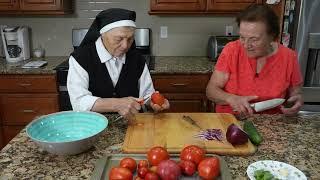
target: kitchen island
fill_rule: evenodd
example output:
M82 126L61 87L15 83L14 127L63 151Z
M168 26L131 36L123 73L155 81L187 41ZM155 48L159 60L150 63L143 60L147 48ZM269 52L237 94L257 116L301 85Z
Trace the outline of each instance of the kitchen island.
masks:
M255 115L247 119L253 121L262 135L264 139L263 143L258 147L258 151L253 155L244 157L234 156L223 156L227 163L233 178L234 179L247 179L246 172L248 165L256 161L263 160L272 160L281 161L293 165L305 173L308 178L313 179L319 179L320 175L320 114L301 114L296 117L286 117L282 115ZM33 142L28 138L24 129L6 146L0 151L0 179L89 179L94 169L95 162L101 157L113 153L121 153L121 146L123 142L127 126L125 122L119 122L112 123L114 115L108 115L111 122L108 128L99 139L99 141L88 151L79 155L69 156L58 156L50 154L42 150Z

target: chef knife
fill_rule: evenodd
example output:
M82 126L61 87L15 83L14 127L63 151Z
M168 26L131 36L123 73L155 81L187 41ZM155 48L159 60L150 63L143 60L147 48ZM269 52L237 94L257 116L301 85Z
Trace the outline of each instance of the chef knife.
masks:
M280 98L276 98L274 99L268 100L255 103L249 105L257 112L260 112L266 110L271 109L280 105L284 103L285 101L285 99Z

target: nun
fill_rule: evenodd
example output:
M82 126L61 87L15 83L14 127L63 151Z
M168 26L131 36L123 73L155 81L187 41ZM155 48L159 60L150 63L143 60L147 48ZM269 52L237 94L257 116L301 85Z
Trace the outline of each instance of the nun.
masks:
M135 23L136 15L134 11L116 8L112 8L99 13L96 17L83 40L78 48L72 52L69 58L69 68L67 82L67 86L73 110L79 111L112 112L118 113L126 119L131 120L136 112L137 114L141 109L141 101L156 112L168 109L170 105L166 98L165 103L161 106L154 104L150 101L151 94L155 91L149 71L144 58L139 52L135 50L134 41Z

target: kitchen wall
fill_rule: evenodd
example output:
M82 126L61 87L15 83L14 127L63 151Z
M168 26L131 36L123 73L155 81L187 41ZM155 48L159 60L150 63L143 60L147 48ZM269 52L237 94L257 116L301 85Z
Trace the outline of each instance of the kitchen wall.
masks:
M137 12L137 18L136 22L138 27L148 27L152 29L152 51L154 55L161 56L206 56L206 46L209 35L225 35L225 25L230 25L234 27L234 32L238 32L234 17L210 16L199 15L197 16L152 16L148 14L149 6L149 0L75 0L75 12L71 15L55 17L50 16L44 17L35 16L29 17L21 17L17 16L11 17L0 17L0 25L26 25L31 28L32 40L32 44L33 48L42 47L46 49L46 56L54 56L69 55L72 51L71 36L72 28L88 28L96 14L100 11L108 8L115 7L126 8ZM168 26L168 38L160 38L160 26Z

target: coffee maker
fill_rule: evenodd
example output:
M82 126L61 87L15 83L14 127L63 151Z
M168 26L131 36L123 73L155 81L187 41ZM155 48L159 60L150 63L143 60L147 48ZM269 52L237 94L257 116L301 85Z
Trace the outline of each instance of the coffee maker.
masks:
M18 62L24 60L30 59L30 48L29 35L29 31L28 27L23 26L11 27L5 26L1 26L1 33L3 44L4 52L7 62L13 63Z

